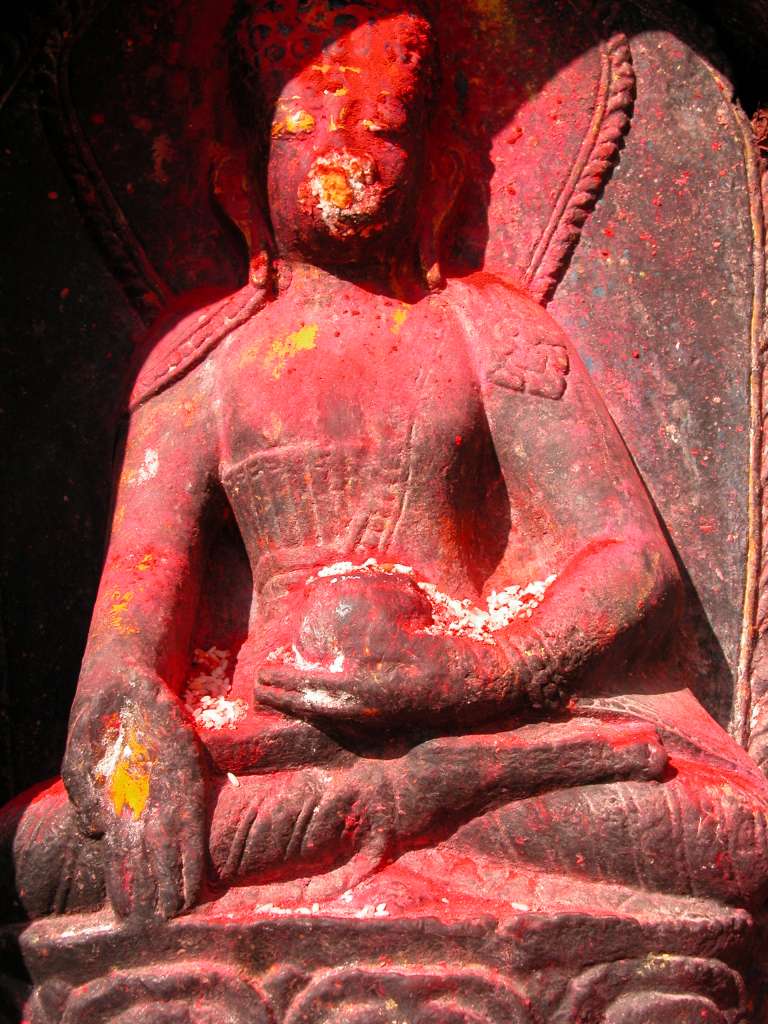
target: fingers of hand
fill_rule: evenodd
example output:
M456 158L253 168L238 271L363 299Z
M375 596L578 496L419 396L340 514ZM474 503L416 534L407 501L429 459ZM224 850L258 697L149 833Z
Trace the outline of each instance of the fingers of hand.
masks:
M170 918L177 915L184 906L185 899L183 879L182 844L182 837L173 826L175 822L159 819L151 819L147 824L145 835L145 843L148 855L146 869L152 878L154 885L142 890L142 895L152 898L152 902L137 909L148 915L155 914L163 918Z
M643 722L636 725L632 724L627 727L620 743L613 741L614 757L622 763L630 775L646 779L656 779L663 775L668 765L668 756L661 739L655 728Z
M185 773L173 772L157 777L149 802L137 819L125 809L121 814L113 816L105 835L105 869L107 892L117 915L128 916L169 918L194 905L199 898L205 870L205 812L203 783L198 773L187 778Z
M105 834L105 881L107 894L116 914L121 917L127 917L133 914L137 908L147 903L147 898L142 898L141 890L148 887L147 859L142 829L131 827L136 823L117 820Z

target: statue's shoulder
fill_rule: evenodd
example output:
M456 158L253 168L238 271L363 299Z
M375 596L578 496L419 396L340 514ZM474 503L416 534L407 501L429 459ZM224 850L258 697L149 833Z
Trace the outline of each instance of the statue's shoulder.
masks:
M572 355L566 334L539 303L502 278L490 273L479 272L464 278L449 281L442 298L463 327L481 379L485 385L555 400L561 398L566 391L572 360Z
M188 375L196 367L208 358L222 341L262 308L266 301L265 289L249 284L237 291L224 293L210 290L197 293L181 307L168 312L151 329L141 346L137 361L138 367L129 402L129 412L133 412L144 403Z

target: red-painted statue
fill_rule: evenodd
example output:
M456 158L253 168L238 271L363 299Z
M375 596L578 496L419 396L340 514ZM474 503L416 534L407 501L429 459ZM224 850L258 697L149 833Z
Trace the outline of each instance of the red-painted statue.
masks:
M235 294L197 299L151 334L135 384L104 570L71 719L62 780L15 806L16 889L30 918L98 911L103 922L140 930L190 911L244 921L344 916L359 923L468 918L536 908L604 919L628 909L674 928L692 915L709 924L671 958L694 954L672 1003L630 1002L599 1017L560 1007L558 1020L668 1021L737 1021L740 1010L692 975L725 914L737 930L768 892L768 784L760 769L695 699L698 681L674 652L686 602L677 564L631 456L568 335L518 281L489 270L451 275L446 235L468 175L468 160L443 134L445 77L427 10L392 0L374 4L298 3L243 10L230 21L231 48L242 86L239 117L254 146L247 163L222 165L215 184L218 202L251 241L250 281ZM243 596L239 580L215 569L222 529L241 537L253 582L246 636L238 635L232 605ZM554 1019L518 994L513 1009L483 1008L484 1021ZM230 623L208 647L195 647L205 616ZM295 1018L313 1022L335 1012L328 994ZM595 919L576 943L600 941ZM371 931L363 940L370 959L380 949Z

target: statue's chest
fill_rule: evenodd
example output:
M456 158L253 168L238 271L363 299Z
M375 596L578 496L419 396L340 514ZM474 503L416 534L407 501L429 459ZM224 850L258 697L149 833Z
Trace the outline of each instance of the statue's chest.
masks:
M304 445L321 448L355 445L372 453L424 450L432 460L442 452L447 459L464 434L474 430L479 416L479 394L461 330L438 302L428 300L412 306L381 298L365 306L341 303L312 306L303 311L274 304L229 343L220 362L218 389L224 461L232 466L260 451Z

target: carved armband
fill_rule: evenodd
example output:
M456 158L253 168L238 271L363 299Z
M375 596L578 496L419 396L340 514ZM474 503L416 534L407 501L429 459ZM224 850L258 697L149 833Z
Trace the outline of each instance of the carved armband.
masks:
M488 371L489 382L508 390L556 400L562 397L566 388L569 365L568 353L564 346L550 343L547 339L537 340L536 335L521 337L519 331L513 330L509 342L498 344L495 357Z

